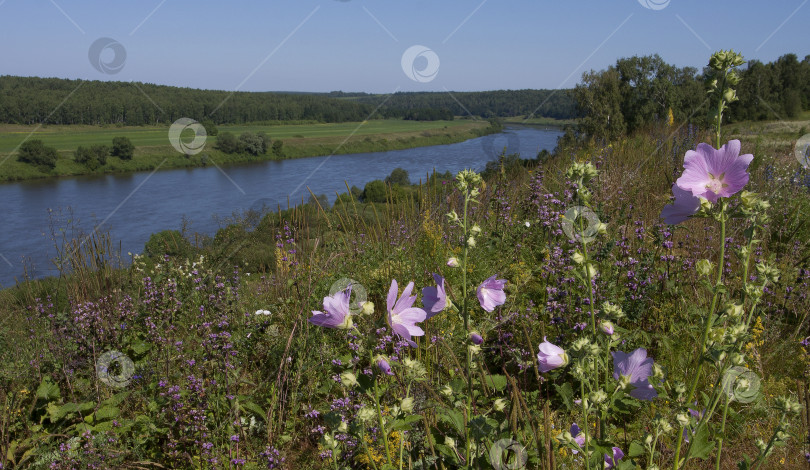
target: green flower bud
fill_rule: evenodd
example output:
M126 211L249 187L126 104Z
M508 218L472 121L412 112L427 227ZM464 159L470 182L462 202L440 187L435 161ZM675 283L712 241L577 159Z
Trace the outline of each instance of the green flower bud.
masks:
M341 380L341 384L347 387L351 388L357 386L358 382L356 377L354 373L347 371L340 375Z
M498 411L503 411L508 403L505 399L501 398L499 398L495 400L493 404L494 408Z
M412 397L407 397L403 399L402 399L400 403L400 407L403 412L408 413L412 413L414 408L414 398Z
M571 256L571 259L577 264L582 264L585 260L584 256L581 252L577 251Z
M713 263L707 259L701 259L696 262L696 270L699 275L707 277L711 275L714 269Z
M685 413L678 413L675 418L678 424L683 427L687 426L689 424L690 420L687 414Z
M357 413L357 418L363 422L367 423L373 420L376 415L375 411L369 406L362 407Z

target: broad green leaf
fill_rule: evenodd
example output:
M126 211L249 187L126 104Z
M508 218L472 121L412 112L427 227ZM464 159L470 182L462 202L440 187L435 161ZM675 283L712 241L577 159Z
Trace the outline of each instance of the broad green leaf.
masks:
M646 452L646 448L637 441L632 441L629 447L628 453L627 455L632 458L644 455Z
M37 399L42 399L48 401L57 400L60 396L60 390L57 384L53 382L50 376L45 375L43 378L37 390L36 395Z
M245 410L250 411L258 417L262 419L266 419L266 415L263 409L257 404L249 401L241 402L241 407Z
M489 375L486 379L485 383L490 386L494 388L498 391L502 391L506 388L507 384L507 378L502 375Z
M698 433L693 435L691 438L691 443L686 458L687 460L693 458L707 459L710 455L714 447L715 443L709 441L709 432L707 426L702 426Z
M567 410L571 410L573 406L573 395L574 397L572 386L567 382L562 385L554 385L557 392L560 396Z

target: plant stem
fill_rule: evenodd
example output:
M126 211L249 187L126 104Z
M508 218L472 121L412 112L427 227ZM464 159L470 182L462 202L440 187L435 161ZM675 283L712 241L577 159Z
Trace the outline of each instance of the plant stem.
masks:
M365 425L363 425L362 430L363 428L363 432L361 436L361 441L363 445L364 450L372 468L375 470L377 470L377 467L375 462L371 455L366 442L365 439Z
M583 453L585 457L586 463L586 469L590 469L588 444L589 442L589 431L588 414L586 404L584 380L582 380L580 384L580 390L581 402L583 413L584 425L582 429L585 435L585 441L583 447Z
M730 396L727 395L726 400L724 405L720 435L718 439L718 448L715 467L716 470L720 470L720 466L722 450L724 437L724 433L727 415L728 410L730 402L731 401Z
M383 440L388 464L391 465L392 463L387 434L383 421L382 412L379 401L379 390L377 380L375 376L374 383L374 393L373 397L377 411L378 421ZM373 362L373 352L372 355L372 364Z
M464 322L467 384L467 394L466 411L464 419L465 423L465 436L466 464L467 468L471 468L471 439L469 425L472 408L472 394L473 396L471 364L472 359L469 347L469 322L468 299L467 271L468 263L468 213L469 193L465 188L464 198L463 221L463 238L464 246L462 266L462 282L463 290L462 313Z

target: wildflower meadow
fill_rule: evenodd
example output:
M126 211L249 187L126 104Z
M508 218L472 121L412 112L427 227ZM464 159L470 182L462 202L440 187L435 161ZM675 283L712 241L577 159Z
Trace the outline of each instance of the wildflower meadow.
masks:
M288 210L262 214L248 232L273 241L248 248L223 244L202 251L164 242L165 252L133 257L131 265L115 269L75 270L57 280L33 281L2 292L3 327L0 336L0 468L67 469L89 468L310 469L728 469L807 468L810 346L808 285L810 281L810 188L790 146L760 149L725 130L723 114L735 100L742 57L731 50L712 54L707 94L713 105L712 127L702 129L668 120L616 141L564 146L543 162L504 157L480 173L468 169L446 179L436 175L406 189L389 187L387 203L362 203L347 192L330 208L317 201ZM254 267L257 252L268 259L268 269Z

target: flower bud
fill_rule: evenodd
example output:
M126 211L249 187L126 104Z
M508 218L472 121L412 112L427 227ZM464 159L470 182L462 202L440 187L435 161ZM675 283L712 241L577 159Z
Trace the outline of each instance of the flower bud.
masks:
M678 413L675 418L679 425L683 427L687 426L688 425L690 420L689 419L688 415L684 413Z
M480 353L481 349L481 346L476 344L472 344L468 346L471 355L474 356Z
M374 418L376 413L371 407L366 406L362 408L357 412L357 418L365 423L370 422Z
M493 404L494 408L498 411L503 411L508 403L505 399L501 398L497 398Z
M585 260L584 256L581 252L577 251L571 256L571 259L577 264L582 264Z
M361 302L362 314L367 315L373 314L374 312L374 305L371 301Z
M607 335L612 336L614 333L614 325L609 321L603 321L599 323L601 331Z
M470 248L474 248L476 245L476 241L474 237L474 236L471 235L467 240L467 246Z
M701 259L696 262L696 270L699 275L709 277L714 269L713 263L707 259Z
M596 276L598 272L597 268L592 264L589 263L586 267L585 271L588 278L593 280Z
M607 224L600 222L597 227L597 231L598 233L603 235L607 234Z
M451 386L446 384L442 389L441 392L444 395L448 397L452 395L453 394L453 390Z
M471 342L476 345L479 345L483 343L483 339L481 335L476 332L472 332L469 336Z
M644 437L644 444L648 446L652 444L653 438L652 434L647 433Z
M449 258L446 264L447 264L447 266L455 268L460 266L460 264L457 258L456 257L453 257Z
M479 225L478 224L474 224L470 231L471 234L475 236L476 236L481 233L481 229Z
M401 410L406 413L412 413L414 408L414 398L412 397L407 397L401 400L400 406Z
M729 303L726 309L726 314L730 317L735 319L739 319L743 315L744 311L744 305L740 304Z
M376 363L376 364L381 371L382 372L388 375L394 375L391 369L390 365L385 357L381 356L377 356Z
M344 433L348 431L348 426L346 422L345 421L341 421L341 423L338 428L338 432Z
M598 404L603 402L607 400L607 395L602 389L596 391L589 394L589 400L593 403Z
M456 448L456 444L454 439L449 436L445 436L445 440L444 444L448 447L454 449Z
M341 384L349 388L357 386L358 382L355 374L349 371L344 371L340 376L341 380Z
M678 397L683 396L686 392L686 388L685 384L681 382L677 382L674 387L675 392Z

